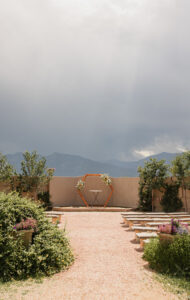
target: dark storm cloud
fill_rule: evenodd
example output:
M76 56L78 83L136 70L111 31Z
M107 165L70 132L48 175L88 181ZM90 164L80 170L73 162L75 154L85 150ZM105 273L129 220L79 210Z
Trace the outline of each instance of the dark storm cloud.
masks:
M62 1L58 0L40 1L18 0L0 1L0 66L0 149L3 153L37 149L39 153L47 154L55 151L76 154L96 159L114 158L131 159L150 153L165 151L175 152L190 147L189 120L190 104L189 100L190 92L189 80L190 76L190 42L188 36L190 2L185 0L154 0L102 1L98 0L82 1Z

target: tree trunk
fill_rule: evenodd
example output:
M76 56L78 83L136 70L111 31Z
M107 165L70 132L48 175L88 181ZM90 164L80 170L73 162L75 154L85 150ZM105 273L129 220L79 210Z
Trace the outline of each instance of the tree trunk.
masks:
M185 200L185 211L187 212L188 211L187 202L186 192L186 188L184 188L184 192Z
M152 188L152 213L154 210L154 192Z

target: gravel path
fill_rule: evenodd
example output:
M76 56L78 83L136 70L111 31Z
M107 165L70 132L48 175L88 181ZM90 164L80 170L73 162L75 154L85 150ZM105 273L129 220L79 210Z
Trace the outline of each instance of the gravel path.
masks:
M59 273L51 278L45 280L42 284L30 287L21 298L17 298L15 294L15 299L37 300L40 299L52 300L56 299L63 300L101 300L105 299L114 300L126 300L139 299L144 300L159 299L165 299L172 300L178 297L164 291L159 283L152 279L152 273L146 267L147 263L142 260L142 253L135 250L140 246L131 242L134 238L134 232L126 232L127 228L123 227L120 213L87 212L83 213L77 213L69 212L64 214L67 229L76 258L75 263L68 271Z

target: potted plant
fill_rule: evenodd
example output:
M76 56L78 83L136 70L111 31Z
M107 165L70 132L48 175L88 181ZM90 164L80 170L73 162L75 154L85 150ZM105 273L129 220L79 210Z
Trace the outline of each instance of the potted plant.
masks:
M178 220L171 219L171 223L170 224L166 224L160 225L158 229L159 229L159 235L160 241L167 241L172 242L176 235L179 235L188 234L188 224L182 223Z
M27 249L30 243L31 245L32 240L32 236L33 232L37 229L37 221L35 219L31 218L27 218L26 220L23 219L22 221L14 225L13 230L14 228L15 236L20 236L22 238L24 246L25 246Z

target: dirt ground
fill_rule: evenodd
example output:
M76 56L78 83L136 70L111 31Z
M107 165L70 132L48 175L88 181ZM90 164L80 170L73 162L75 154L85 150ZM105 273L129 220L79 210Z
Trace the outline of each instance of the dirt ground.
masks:
M122 219L120 213L114 212L68 212L64 214L64 221L62 226L66 227L76 259L74 263L69 270L57 274L50 278L46 279L41 283L31 283L29 281L22 285L6 291L0 295L0 300L4 299L25 300L52 300L56 299L63 300L105 300L131 300L135 299L146 300L166 299L171 300L178 299L177 296L163 290L162 285L153 279L153 273L147 268L147 264L142 258L142 252L138 251L139 245L131 242L134 238L134 233L127 230L122 223Z

